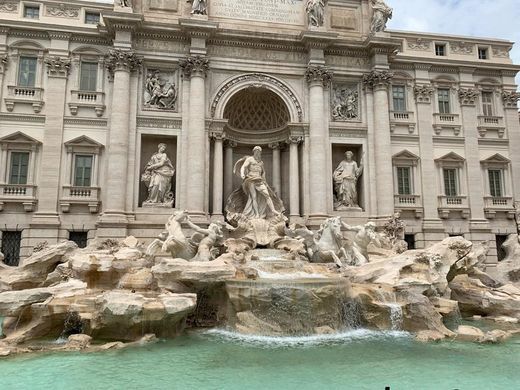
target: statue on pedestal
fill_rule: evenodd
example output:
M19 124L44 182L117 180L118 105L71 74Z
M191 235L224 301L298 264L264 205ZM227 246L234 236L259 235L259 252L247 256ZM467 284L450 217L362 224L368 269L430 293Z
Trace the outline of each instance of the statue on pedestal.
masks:
M130 7L132 6L131 1L132 0L117 0L118 4L119 2L120 7Z
M372 33L381 32L386 29L386 24L388 20L392 18L393 9L386 4L384 0L371 0L372 10L373 8L373 13L370 31Z
M350 208L359 208L357 189L357 183L358 179L362 173L363 169L362 165L358 166L357 162L353 160L353 152L348 150L345 154L345 158L334 171L333 175L335 198L334 206L336 210L344 210Z
M143 203L143 207L172 207L174 200L173 194L171 190L171 182L175 172L175 170L172 163L165 152L166 150L166 146L163 142L158 145L158 152L151 157L145 168L144 172L141 177L141 181L143 181L148 188L148 197Z
M324 16L325 0L307 0L305 10L307 14L308 22L308 27L322 27L324 23Z
M192 7L191 14L194 15L206 15L207 13L207 0L188 0L188 3L192 3Z

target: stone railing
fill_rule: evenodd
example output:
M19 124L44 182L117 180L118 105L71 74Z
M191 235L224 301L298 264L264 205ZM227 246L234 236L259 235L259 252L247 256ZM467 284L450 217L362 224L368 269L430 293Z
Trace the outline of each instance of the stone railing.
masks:
M421 218L423 213L422 199L420 195L410 195L394 194L394 207L396 211L400 211L407 210L414 212L416 218Z
M456 125L460 125L460 119L458 114L450 114L438 113L434 113L434 122L435 124Z
M394 122L405 122L403 123L415 122L414 118L414 114L413 112L405 111L392 111L391 113L390 120Z
M23 205L25 211L32 211L37 202L36 197L36 191L37 187L33 185L27 184L0 184L0 211L4 210L3 209L4 203L18 203Z
M5 99L6 109L10 112L14 110L15 104L23 103L26 104L31 104L35 113L39 113L43 106L43 89L35 87L8 86L8 93Z
M503 117L493 116L478 116L478 126L480 126L490 128L499 128L504 127L504 121Z
M63 212L70 212L70 206L74 204L79 205L87 205L91 213L96 213L98 210L100 202L100 187L89 187L73 186L67 185L63 187L63 194L60 200L60 205Z
M442 195L438 197L439 205L439 212L442 218L447 218L450 211L461 211L463 219L469 217L469 207L468 200L466 196L450 196Z
M515 219L515 212L513 198L511 197L501 197L485 196L484 199L484 206L485 214L487 218L491 219L495 218L496 212L505 212L509 219Z
M98 117L100 117L104 114L105 108L105 92L88 91L71 90L71 100L69 104L69 108L72 115L77 115L79 107L84 107L93 109Z

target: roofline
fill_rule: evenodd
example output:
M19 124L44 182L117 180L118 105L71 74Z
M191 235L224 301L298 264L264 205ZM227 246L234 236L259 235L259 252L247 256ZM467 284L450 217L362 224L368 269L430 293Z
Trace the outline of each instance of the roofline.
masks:
M389 29L385 31L390 34L401 35L409 35L423 37L444 38L452 40L456 39L460 39L466 41L477 41L481 42L484 41L497 43L502 44L514 45L516 42L505 39L486 37L481 37L460 35L456 35L439 33L424 32L401 30L391 30Z

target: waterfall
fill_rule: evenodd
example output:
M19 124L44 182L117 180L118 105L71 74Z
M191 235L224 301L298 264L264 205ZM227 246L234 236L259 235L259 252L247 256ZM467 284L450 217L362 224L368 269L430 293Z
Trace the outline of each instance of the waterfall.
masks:
M391 329L394 330L399 330L402 328L403 316L402 309L401 305L400 305L396 303L387 303L386 305L389 307L390 311L390 315Z

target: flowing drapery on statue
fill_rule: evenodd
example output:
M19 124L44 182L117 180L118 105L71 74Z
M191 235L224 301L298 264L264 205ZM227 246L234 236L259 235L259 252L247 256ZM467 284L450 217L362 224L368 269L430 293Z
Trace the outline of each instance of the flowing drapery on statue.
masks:
M357 182L359 177L362 173L363 169L362 165L358 166L357 162L353 160L353 154L350 150L345 153L345 159L338 165L333 174L335 197L334 205L336 210L341 210L347 208L359 208L357 189Z
M240 176L243 181L241 186L232 193L228 199L226 207L227 218L234 221L237 217L251 219L269 219L280 216L284 210L282 202L275 193L269 186L266 181L264 165L261 159L261 147L257 146L253 150L253 156L246 156L237 161L234 168L233 173Z
M148 198L143 202L143 206L173 207L173 194L171 191L171 182L175 172L175 170L172 163L165 152L166 150L166 145L162 143L158 145L158 152L152 156L146 166L141 179L148 188Z

